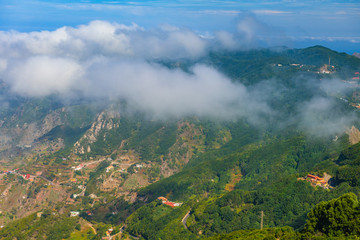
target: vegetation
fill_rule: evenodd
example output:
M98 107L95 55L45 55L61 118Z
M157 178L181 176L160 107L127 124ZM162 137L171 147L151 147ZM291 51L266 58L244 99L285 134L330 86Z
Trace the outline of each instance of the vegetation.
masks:
M360 234L360 230L359 226L360 220L359 214L360 209L357 196L353 193L347 193L336 199L331 200L327 202L321 202L308 214L308 218L305 230L311 233L321 232L327 236L334 237L332 236L338 237L351 235L356 236Z
M266 79L276 86L272 88L265 84L261 91L272 96L267 104L279 114L264 117L266 124L253 125L246 119L235 119L223 121L192 116L183 118L155 121L138 112L131 112L125 107L120 117L108 116L101 118L104 108L87 104L77 103L71 106L63 106L54 95L41 100L13 99L15 110L1 111L0 115L19 119L5 125L41 122L49 113L56 114L61 123L36 141L40 142L62 139L65 146L51 155L45 149L38 150L36 162L27 157L29 169L41 169L43 176L63 187L68 195L74 197L63 202L46 205L53 210L44 210L41 218L33 214L9 223L0 232L0 239L101 239L109 228L125 224L125 233L145 239L327 239L351 238L359 234L360 158L360 143L350 146L346 133L338 136L307 133L295 116L299 116L299 107L317 96L334 100L334 107L316 119L322 122L350 113L357 117L358 112L338 96L329 96L320 88L319 79L349 78L351 71L360 69L360 60L319 46L306 49L283 49L276 51L265 49L236 52L214 52L199 61L218 69L236 82L240 82L252 90ZM20 194L22 203L34 201L45 189L54 187L42 178L41 182L30 184ZM302 178L309 174L323 176L325 172L331 175L331 189L313 186ZM143 176L149 185L140 189L123 188L125 180ZM2 176L3 185L27 184L23 177L10 174ZM193 62L184 60L177 64L167 61L159 63L172 68L179 67L191 73ZM330 56L336 72L326 76L317 73L318 69L327 62ZM114 189L102 192L100 185L107 180L116 176L120 179ZM99 164L93 169L72 170L79 162L90 160ZM157 200L161 196L183 205L172 208ZM60 210L65 212L81 209L80 218L57 214ZM96 224L96 232L80 223L81 218ZM7 214L12 217L16 216L20 208L13 207ZM86 150L82 153L74 151L75 141ZM261 221L260 212L264 212L263 221L264 229L260 229ZM110 164L114 167L110 172L105 171ZM2 192L11 191L15 188L5 190L6 186L1 188ZM187 222L181 222L189 211ZM97 123L100 127L96 131L92 129ZM73 196L83 191L85 196ZM111 175L115 168L119 175ZM127 167L117 167L125 162ZM76 178L70 183L68 178ZM23 151L30 155L35 153ZM348 95L342 97L349 99Z
M32 238L37 239L41 239L45 238L47 239L58 240L70 237L70 235L75 229L78 218L70 218L62 215L54 214L50 211L47 210L42 213L41 217L37 217L36 213L22 219L13 222L9 224L0 231L0 239L25 239L23 240Z

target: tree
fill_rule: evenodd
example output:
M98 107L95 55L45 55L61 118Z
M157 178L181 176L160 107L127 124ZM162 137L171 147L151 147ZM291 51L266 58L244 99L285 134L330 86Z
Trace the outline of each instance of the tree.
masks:
M342 236L355 235L360 234L360 228L359 205L357 197L354 193L346 193L340 197L326 202L320 202L308 215L308 219L305 227L306 231L312 233L321 232L329 236Z

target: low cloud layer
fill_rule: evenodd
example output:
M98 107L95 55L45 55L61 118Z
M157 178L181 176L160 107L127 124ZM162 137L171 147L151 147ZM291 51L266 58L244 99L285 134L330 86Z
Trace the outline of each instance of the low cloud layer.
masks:
M300 129L305 130L309 134L313 136L323 137L340 135L346 131L354 122L356 119L356 115L351 113L347 113L338 107L341 107L334 99L322 97L314 97L314 98L298 106L298 114L300 125Z
M96 99L125 99L133 108L147 112L155 117L178 117L190 115L208 116L223 119L231 119L239 117L245 117L255 123L262 116L271 112L265 101L255 101L254 93L239 83L234 83L218 71L206 65L194 65L188 73L178 69L171 69L153 62L163 59L194 59L204 56L210 48L214 49L214 42L218 48L234 49L239 47L230 33L222 32L218 34L219 38L205 38L187 29L181 29L171 26L163 26L157 29L146 30L134 24L130 26L100 21L95 21L75 28L64 27L51 32L46 31L42 32L21 33L17 32L0 32L0 71L1 77L11 88L14 93L30 97L41 97L54 94L64 97L80 94L82 97Z
M278 113L271 106L270 102L288 90L274 81L265 81L256 86L249 88L239 83L235 83L218 71L209 66L201 64L195 65L187 72L177 69L170 69L155 62L159 60L196 59L206 55L209 50L225 49L232 50L252 46L258 39L258 32L267 28L250 15L238 21L238 31L235 35L224 31L218 32L212 37L203 37L192 31L171 26L163 26L157 29L146 30L134 24L129 26L101 21L96 21L77 27L64 27L51 32L47 31L26 33L12 32L0 32L0 78L8 84L13 93L28 97L42 97L52 94L56 94L65 99L80 97L84 98L113 100L124 99L132 109L144 111L154 118L181 117L194 115L224 119L246 118L251 124L262 125ZM315 96L312 100L299 104L295 118L300 120L301 128L312 133L317 132L322 135L335 134L352 122L352 116L327 116L335 103L328 99ZM342 89L332 83L320 86L326 92Z

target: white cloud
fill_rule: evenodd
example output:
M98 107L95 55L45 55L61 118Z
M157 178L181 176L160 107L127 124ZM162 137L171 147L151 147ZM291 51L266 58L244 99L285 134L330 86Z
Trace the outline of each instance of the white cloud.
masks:
M216 33L216 38L221 44L223 46L227 49L235 49L239 47L239 42L237 42L233 34L230 33L225 31L220 31Z
M136 109L139 109L150 114L154 117L175 117L192 115L207 116L224 119L243 117L256 121L261 114L270 113L270 110L265 102L257 101L247 89L241 84L235 84L229 79L217 71L205 65L197 65L192 69L193 73L186 73L180 70L171 70L160 65L156 64L152 64L142 61L126 61L110 59L99 59L89 65L85 79L87 88L83 90L87 96L91 95L100 98L109 97L113 99L121 98L126 99L129 105Z
M13 91L22 95L34 97L45 96L54 93L59 93L66 94L71 88L81 77L83 73L81 66L76 62L70 59L55 58L46 56L36 56L28 58L24 61L17 62L11 65L6 72L5 77L5 81L9 82Z
M132 108L146 112L154 117L178 117L194 115L224 119L245 118L254 124L263 124L277 113L266 104L281 91L288 90L269 83L262 83L250 89L239 83L234 83L228 78L213 68L203 65L194 65L188 73L178 69L170 69L159 64L155 64L153 60L187 58L194 59L204 56L209 49L234 49L251 46L258 38L258 32L268 32L267 27L250 15L245 17L238 22L238 34L233 34L223 31L217 32L213 38L203 38L188 29L178 28L166 25L158 29L146 30L134 24L129 26L101 21L96 21L75 28L63 27L53 31L47 31L26 33L12 32L0 32L0 76L10 87L12 91L23 96L40 97L52 94L58 94L64 98L68 98L78 94L82 97L94 99L125 99ZM335 129L335 126L348 123L347 119L342 117L327 118L324 114L331 110L332 103L322 99L315 99L302 105L298 111L304 128L323 132L327 129ZM320 112L325 118L323 122L312 112ZM327 92L333 89L322 86ZM327 132L335 133L339 132L334 130Z
M129 26L103 21L94 21L86 25L81 25L77 28L67 27L63 27L53 31L46 31L26 33L13 32L0 32L0 54L8 57L21 58L25 56L40 55L48 55L60 57L69 57L81 59L90 57L94 55L113 56L136 57L151 59L156 58L169 58L198 57L203 55L207 46L207 42L199 36L193 32L185 29L165 28L153 30L145 30L135 24Z
M205 14L218 15L233 15L235 16L241 13L241 11L231 10L203 10L198 12Z
M360 41L360 37L358 36L347 37L331 36L293 36L288 37L291 38L294 40L310 40L325 41L329 42L340 41L347 41L353 43L359 43Z
M12 91L23 96L40 97L55 93L66 98L79 94L83 97L98 99L126 99L129 105L136 109L144 111L155 117L174 117L190 115L208 116L222 118L245 117L254 121L260 119L260 115L271 113L265 102L255 100L252 95L243 85L234 83L222 74L208 66L201 65L193 66L191 74L178 69L169 69L153 62L160 59L197 58L205 55L215 39L203 38L188 29L177 28L168 25L158 29L146 30L134 24L129 26L101 21L94 21L86 25L81 25L76 28L68 27L63 27L53 31L46 31L26 33L12 32L0 32L0 53L2 57L0 63L0 75L10 86ZM237 47L237 43L232 34L220 32L216 34L218 44L223 48L233 49Z
M334 99L322 97L314 97L309 101L301 104L298 107L299 112L298 115L300 122L300 128L304 130L309 134L315 136L321 136L319 137L330 136L335 137L336 135L344 133L353 123L356 118L355 115L342 113L338 108L336 111L337 104Z
M6 70L7 66L7 60L2 58L0 58L0 73Z
M271 15L276 15L289 14L293 12L286 11L274 10L262 9L260 10L255 10L251 11L254 12L256 14Z

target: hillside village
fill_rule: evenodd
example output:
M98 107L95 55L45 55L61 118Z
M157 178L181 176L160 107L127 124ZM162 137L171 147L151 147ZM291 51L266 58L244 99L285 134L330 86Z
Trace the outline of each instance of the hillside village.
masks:
M65 120L60 121L60 114L66 115L77 111L63 108L54 114L46 114L46 120L39 120L39 131L51 126L54 130L46 132L46 137L40 137L30 143L28 137L15 147L15 152L5 150L1 160L0 185L0 225L5 226L12 221L34 214L41 219L48 209L55 216L64 216L76 219L83 219L79 231L86 231L97 234L90 226L93 222L113 222L107 226L102 236L109 239L123 230L125 218L149 201L159 208L154 213L169 214L178 213L183 218L189 204L199 208L192 213L185 228L201 235L203 231L200 226L202 219L211 215L206 213L201 218L202 211L211 212L214 208L205 209L205 205L225 204L214 215L238 216L256 208L254 204L263 200L243 200L253 196L253 189L264 186L275 170L280 175L286 167L289 172L294 173L303 161L313 161L317 164L328 156L335 158L336 144L346 144L343 136L332 136L327 144L331 145L331 152L323 155L318 153L328 149L321 147L314 150L308 145L303 144L309 140L300 135L283 141L281 136L271 136L271 132L264 136L257 136L258 132L246 120L237 122L215 123L195 117L182 119L174 123L162 122L146 119L140 121L136 118L114 114L111 108L99 111L87 125L78 127L79 135L73 136L70 142L66 134L72 133L75 128L61 128L60 124L66 124ZM292 73L309 73L318 82L335 77L341 70L337 65L326 64L315 66L294 61L290 63L276 63L267 65L276 73L288 71ZM320 174L310 163L303 172L315 173L296 179L292 174L286 181L294 181L311 191L333 193L329 174ZM342 80L353 94L336 94L329 96L340 100L341 104L360 108L359 79L359 72L355 70ZM360 131L354 126L347 132L351 145L360 141ZM185 177L175 174L185 169L188 163L198 167L195 172L187 172ZM15 124L14 130L20 132L27 128L30 124ZM164 187L155 188L157 192L145 188L159 181ZM229 203L218 200L224 196L229 197ZM240 187L245 185L249 192L242 192ZM196 173L201 176L191 183ZM17 119L22 114L16 113L13 119ZM262 148L270 152L265 154L261 152ZM241 198L233 197L241 192ZM223 153L230 154L223 159ZM278 143L284 147L278 149ZM253 158L259 161L253 164ZM169 182L162 180L169 177ZM194 190L194 194L186 193ZM56 123L50 123L54 118ZM303 211L297 209L294 213ZM208 163L209 158L214 161ZM171 178L174 174L178 178Z
M300 180L310 182L313 187L320 187L324 189L331 189L333 188L329 183L331 176L326 173L324 173L324 177L320 177L316 175L310 174L309 174L305 177L298 178L298 180Z
M172 208L181 206L183 204L181 203L173 202L168 200L167 198L163 197L158 197L157 199L161 201L162 203L162 204L172 207Z

